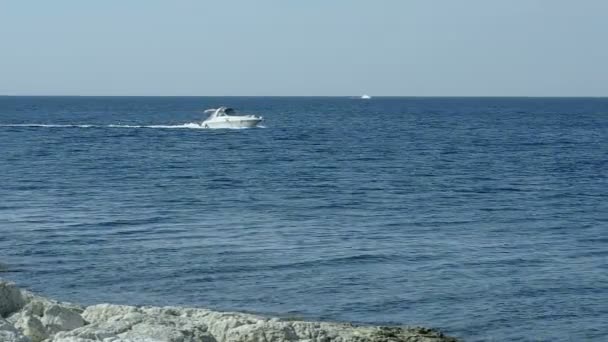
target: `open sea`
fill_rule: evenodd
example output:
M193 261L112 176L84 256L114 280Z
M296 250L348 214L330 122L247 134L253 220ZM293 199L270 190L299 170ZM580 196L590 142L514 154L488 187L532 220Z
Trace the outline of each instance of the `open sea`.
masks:
M346 321L367 324L403 324L435 327L468 341L608 341L608 98L374 98L370 100L333 97L4 97L0 98L0 277L55 299L86 304L102 302L142 305L181 305L250 312L313 320ZM233 130L200 129L189 123L202 119L204 109L224 105L265 117L264 128Z

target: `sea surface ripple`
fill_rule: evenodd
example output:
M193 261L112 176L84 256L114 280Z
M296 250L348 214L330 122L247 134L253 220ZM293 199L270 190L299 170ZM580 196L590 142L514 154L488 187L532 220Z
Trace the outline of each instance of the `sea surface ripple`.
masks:
M0 97L0 276L55 298L87 304L101 302L137 304L198 306L314 319L389 324L415 324L436 327L469 341L569 340L608 341L608 98L374 98L370 101L350 98L162 97ZM201 118L203 108L229 105L266 117L265 129L229 130L180 129Z

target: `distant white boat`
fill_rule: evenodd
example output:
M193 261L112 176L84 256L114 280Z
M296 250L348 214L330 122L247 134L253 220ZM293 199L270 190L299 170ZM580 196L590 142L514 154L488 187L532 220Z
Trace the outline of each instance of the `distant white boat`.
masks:
M223 107L215 109L209 109L205 110L205 113L210 114L208 118L199 124L201 127L208 128L248 128L257 126L264 119L260 116L250 115L234 115L235 111L231 108Z
M359 98L364 99L371 99L371 96L370 96L366 94L363 95Z

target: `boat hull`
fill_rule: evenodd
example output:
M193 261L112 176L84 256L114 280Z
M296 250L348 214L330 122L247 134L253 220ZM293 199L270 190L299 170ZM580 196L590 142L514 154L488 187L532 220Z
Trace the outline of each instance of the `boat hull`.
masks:
M219 120L215 120L205 121L200 124L204 128L211 128L215 129L222 128L251 128L255 127L262 122L262 119L254 119L241 119Z

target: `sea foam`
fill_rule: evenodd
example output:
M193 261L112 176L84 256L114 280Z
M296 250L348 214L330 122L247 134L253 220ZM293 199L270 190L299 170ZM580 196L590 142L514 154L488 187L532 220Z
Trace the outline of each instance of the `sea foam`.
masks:
M34 123L30 124L0 124L0 127L13 127L46 128L125 128L136 129L140 128L159 129L217 129L215 128L209 128L204 127L199 124L194 122L189 123L173 125L137 125L115 124L102 125L88 124L38 124ZM224 129L245 129L245 127L241 128L221 128ZM259 126L259 128L267 128L264 126Z

